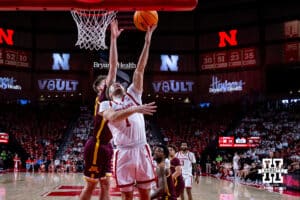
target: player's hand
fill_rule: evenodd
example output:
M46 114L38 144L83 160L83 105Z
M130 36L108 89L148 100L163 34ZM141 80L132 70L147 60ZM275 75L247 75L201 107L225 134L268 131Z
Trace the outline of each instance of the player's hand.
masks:
M118 25L118 21L117 20L113 20L110 25L111 29L111 38L115 39L118 38L121 33L124 29L119 29Z
M150 26L147 27L147 33L146 31L145 41L149 43L151 40L152 34L157 27L157 23L156 25Z
M151 103L140 105L136 107L136 112L148 115L153 115L154 112L155 114L157 106L156 107L155 102L151 102Z
M199 183L199 176L196 176L195 179L195 181L198 185Z

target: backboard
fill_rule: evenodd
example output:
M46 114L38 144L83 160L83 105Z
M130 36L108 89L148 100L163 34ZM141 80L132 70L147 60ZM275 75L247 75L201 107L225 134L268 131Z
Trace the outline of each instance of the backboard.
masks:
M15 10L31 10L29 11L38 10L42 11L45 10L53 11L66 10L80 9L89 10L105 10L122 11L145 10L170 11L188 11L193 10L196 6L198 0L0 0L0 10L4 10L8 11Z
M105 43L106 30L109 25L116 17L116 13L119 11L152 10L159 11L189 11L194 9L197 5L198 0L0 0L0 11L71 11L72 16L77 25L78 37L76 44L80 48L92 50L106 49L107 47Z

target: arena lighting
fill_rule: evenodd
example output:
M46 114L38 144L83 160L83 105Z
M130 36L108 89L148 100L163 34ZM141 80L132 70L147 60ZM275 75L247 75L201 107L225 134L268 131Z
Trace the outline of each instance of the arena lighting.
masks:
M30 103L30 100L26 99L18 99L17 102L21 105L26 105Z
M209 108L210 107L210 103L208 102L201 102L203 103L199 103L199 107L201 108L205 108L205 107Z
M184 100L184 103L190 103L190 100L187 96Z
M288 104L289 102L290 101L286 99L282 99L284 100L281 100L282 104Z
M283 104L295 103L300 102L300 98L295 98L297 99L282 99L281 102Z

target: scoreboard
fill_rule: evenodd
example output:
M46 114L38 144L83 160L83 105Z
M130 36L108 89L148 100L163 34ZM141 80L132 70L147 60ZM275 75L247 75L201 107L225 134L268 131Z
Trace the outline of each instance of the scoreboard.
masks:
M9 134L8 133L0 132L0 144L3 143L3 144L7 144L9 141Z
M246 137L242 137L226 136L221 136L223 137L219 137L219 147L239 148L249 148L256 147L260 145L261 139L260 137L250 137L244 138Z
M232 49L234 50L216 52L203 54L200 57L201 69L204 70L216 69L225 68L248 67L256 66L258 62L257 60L258 56L257 53L257 49L253 47L249 47L251 48Z
M8 49L4 48L0 48L0 65L13 66L19 67L23 67L27 68L31 66L31 52L22 50Z

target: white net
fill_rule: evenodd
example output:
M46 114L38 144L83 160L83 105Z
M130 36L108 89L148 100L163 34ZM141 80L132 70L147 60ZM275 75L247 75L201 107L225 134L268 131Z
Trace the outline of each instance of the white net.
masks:
M76 44L76 46L78 46L82 49L96 50L103 49L107 49L107 47L105 43L105 36L106 30L108 26L116 16L116 11L83 10L72 10L71 13L77 25L78 31L78 38Z

